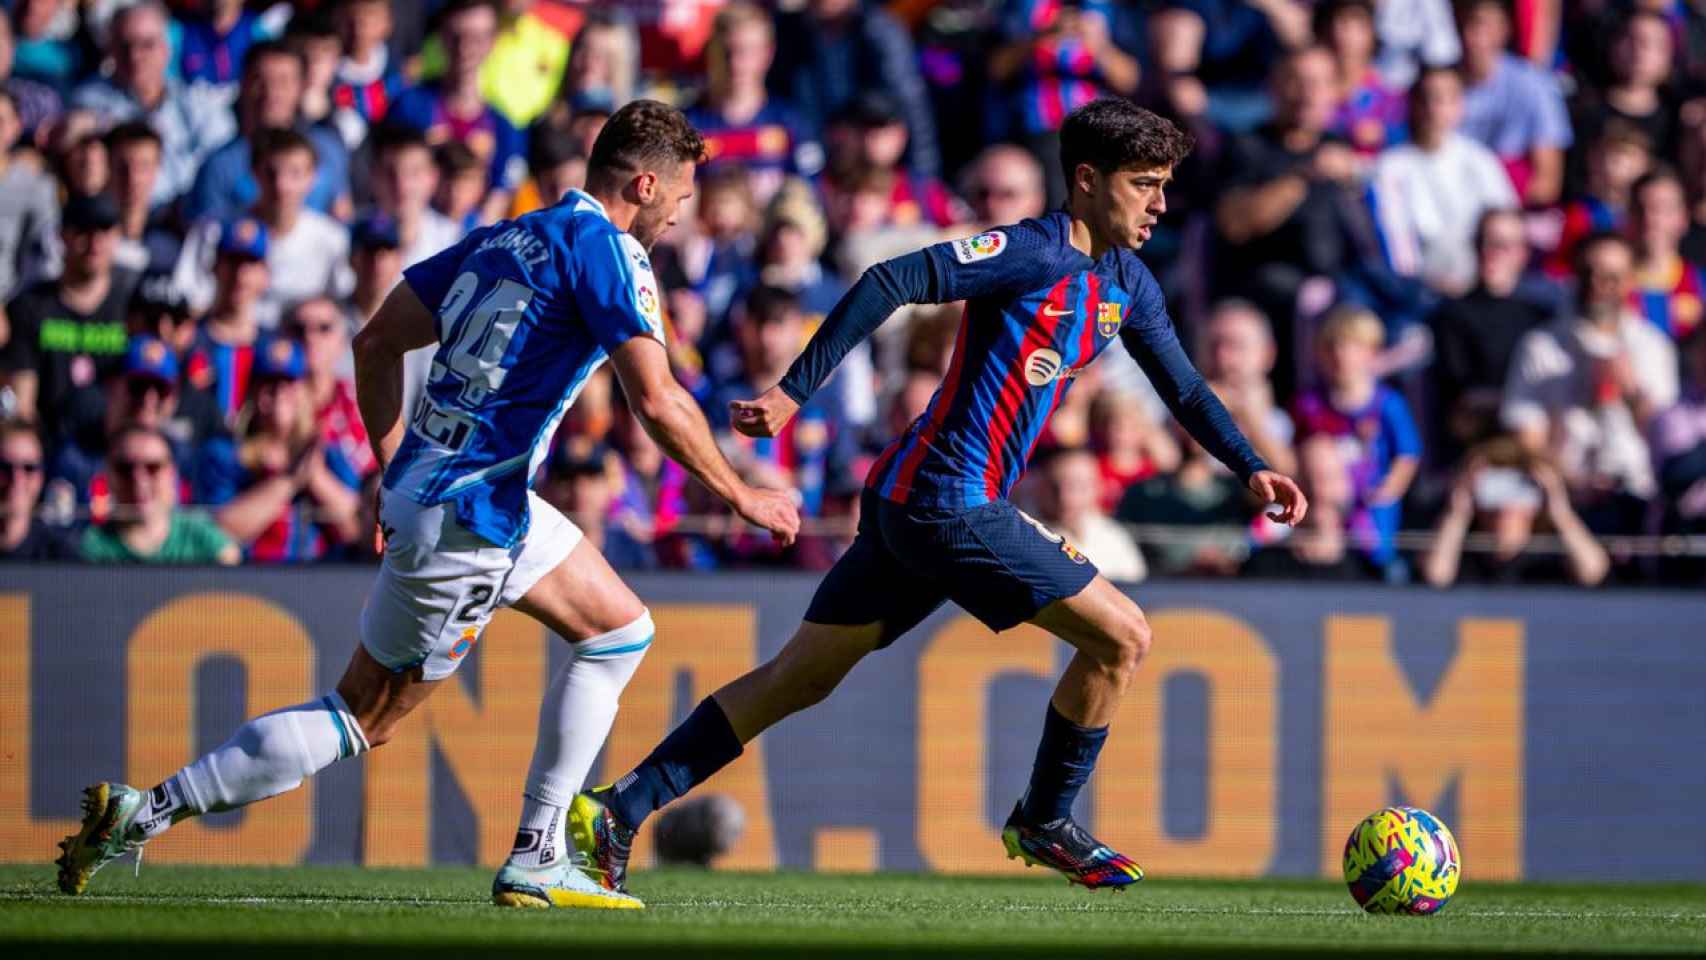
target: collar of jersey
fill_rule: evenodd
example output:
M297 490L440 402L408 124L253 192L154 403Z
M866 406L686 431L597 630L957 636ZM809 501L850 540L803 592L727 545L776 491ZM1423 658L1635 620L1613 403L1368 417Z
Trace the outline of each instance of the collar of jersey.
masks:
M575 201L574 205L577 209L582 202L588 204L607 220L609 219L608 214L602 203L594 198L589 194L579 189L571 189L568 196Z

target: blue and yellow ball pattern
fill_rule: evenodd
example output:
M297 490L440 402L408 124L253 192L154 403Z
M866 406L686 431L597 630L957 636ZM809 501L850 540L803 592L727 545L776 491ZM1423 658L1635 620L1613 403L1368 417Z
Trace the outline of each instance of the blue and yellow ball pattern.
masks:
M1343 860L1344 875L1352 896L1358 904L1371 913L1428 915L1440 911L1456 892L1461 864L1455 839L1441 820L1418 808L1400 806L1384 808L1361 821L1347 839Z

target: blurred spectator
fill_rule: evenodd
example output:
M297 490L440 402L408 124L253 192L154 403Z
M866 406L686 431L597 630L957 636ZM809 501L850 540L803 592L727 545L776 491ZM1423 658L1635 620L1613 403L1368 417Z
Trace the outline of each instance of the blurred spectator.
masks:
M173 354L179 373L188 372L190 354L198 340L198 326L187 301L173 285L169 274L153 273L142 276L128 305L127 326L133 346L139 338L157 339ZM175 416L162 425L174 444L181 444L181 450L193 451L209 438L225 430L225 418L211 392L190 388L185 377L176 382Z
M178 475L165 437L157 430L132 425L121 430L111 443L109 464L113 480L114 504L111 518L105 524L90 526L82 536L80 550L84 560L95 563L230 565L240 562L242 552L227 534L202 510L179 509Z
M56 281L41 282L24 290L5 308L11 336L0 352L0 373L15 395L17 415L39 420L52 440L101 422L104 402L100 383L118 369L126 348L125 310L137 278L112 266L118 239L118 209L109 196L74 196L63 207L60 233L65 253L64 269Z
M1610 46L1610 83L1602 90L1584 84L1573 106L1571 118L1577 140L1585 143L1597 138L1607 122L1614 119L1640 129L1658 156L1673 156L1678 140L1678 104L1672 100L1669 87L1673 74L1674 44L1672 25L1663 14L1650 9L1635 9L1617 27ZM1578 162L1570 182L1579 184L1583 175Z
M1291 418L1275 399L1271 378L1278 356L1270 324L1253 303L1230 298L1215 305L1202 331L1199 365L1210 385L1259 455L1276 471L1289 475L1297 469L1291 446L1296 428Z
M59 228L60 210L56 188L51 179L29 164L13 157L12 149L19 139L20 129L17 98L6 89L0 87L0 301L10 298L19 289L56 274L59 268Z
M434 207L464 233L481 224L482 205L487 189L487 166L467 145L459 142L449 142L438 145L433 154L438 174L438 187L435 192Z
M1586 151L1584 192L1574 196L1564 205L1558 240L1547 262L1547 272L1558 278L1568 277L1575 269L1577 248L1584 238L1596 233L1624 229L1633 185L1652 168L1652 144L1644 133L1625 121L1614 119L1606 122L1598 136L1587 144Z
M1682 257L1680 247L1689 225L1685 193L1680 178L1666 167L1645 174L1631 189L1629 233L1636 253L1635 304L1645 318L1677 341L1701 324L1706 287L1706 271Z
M1651 452L1657 481L1666 501L1659 518L1660 532L1676 535L1706 536L1706 323L1693 328L1680 342L1689 378L1689 387L1678 403L1658 416L1650 431ZM1667 561L1661 571L1671 580L1699 583L1706 573L1706 560L1698 556Z
M465 143L489 165L491 189L487 199L487 221L498 219L508 208L511 195L526 176L525 137L481 94L481 70L492 51L499 23L494 0L449 0L434 17L434 32L446 53L446 68L443 77L412 87L398 95L387 114L387 120L421 132L432 146L450 140Z
M607 519L614 502L615 492L605 455L602 451L586 459L555 457L547 462L539 492L544 499L570 519L583 533L587 542L602 553L607 539Z
M179 20L176 41L179 75L187 84L207 86L227 94L234 88L246 64L246 58L254 46L276 35L279 18L267 17L245 9L244 0L200 0L190 5L192 12Z
M112 169L110 188L118 204L120 237L115 254L115 265L138 273L172 270L181 254L183 238L177 227L177 217L169 207L151 207L151 198L161 172L162 147L159 135L147 123L132 121L114 127L106 136L105 141Z
M1323 48L1310 47L1286 55L1274 69L1275 118L1272 125L1233 141L1227 148L1221 182L1225 184L1214 216L1224 245L1217 262L1217 274L1227 292L1251 298L1274 323L1280 355L1275 384L1282 396L1288 395L1294 379L1293 322L1306 280L1343 273L1363 253L1354 247L1360 235L1373 246L1372 226L1360 198L1362 163L1348 145L1325 132L1334 108L1335 70L1331 57Z
M202 452L196 487L199 500L216 508L218 525L242 545L249 561L259 563L291 563L318 560L336 546L350 542L363 532L359 527L361 477L337 447L324 444L305 384L306 365L301 345L281 337L267 338L256 351L249 393L240 416L237 439L216 439Z
M1169 424L1184 455L1179 469L1168 473L1159 473L1132 485L1122 498L1114 516L1124 524L1154 524L1203 530L1180 529L1163 539L1140 535L1140 542L1150 572L1163 575L1225 575L1235 572L1248 553L1249 539L1246 529L1252 515L1243 486L1175 423Z
M105 143L102 137L92 129L77 133L72 132L73 128L69 124L59 130L50 146L49 158L68 195L89 195L106 192L110 179L110 167Z
M351 365L351 328L343 309L333 299L320 297L303 301L292 310L282 330L283 335L303 344L305 369L304 385L309 403L320 429L320 440L326 449L335 451L356 475L363 477L378 468L358 409Z
M481 92L516 128L524 128L545 111L558 94L570 52L569 32L578 18L568 10L568 5L557 0L501 0L499 29L491 53L480 71Z
M351 262L355 285L350 298L360 326L372 317L401 276L404 265L400 239L395 223L382 215L358 220L351 232Z
M1012 118L1013 128L999 132L1023 141L1044 168L1050 207L1065 202L1067 184L1058 163L1060 126L1068 113L1102 96L1135 94L1140 73L1138 60L1115 41L1116 6L1107 0L1088 0L1066 5L1053 0L1005 0L1001 5L1001 44L987 53L987 68L994 86L1006 101L999 114Z
M1577 314L1527 334L1519 343L1506 385L1501 414L1502 423L1517 435L1526 450L1557 465L1576 503L1596 530L1631 531L1641 510L1638 501L1652 495L1656 487L1643 431L1653 416L1673 404L1678 394L1677 356L1670 339L1628 308L1633 282L1633 256L1629 242L1614 234L1600 234L1582 242L1577 273Z
M206 157L183 204L186 219L225 219L236 216L255 202L260 192L253 170L257 165L256 144L273 130L290 129L302 136L310 144L313 179L304 202L309 209L327 215L347 210L349 202L349 159L341 139L330 128L312 125L302 118L300 110L305 80L305 62L299 54L281 43L267 42L249 51L236 101L239 133Z
M332 133L341 148L345 144L335 124L333 89L342 56L342 43L336 26L328 12L323 7L293 16L283 39L286 47L302 59L304 66L303 91L299 106L299 115L302 120L315 127Z
M1461 76L1452 68L1426 68L1420 74L1409 92L1411 142L1388 148L1378 155L1371 178L1370 194L1383 244L1393 268L1402 275L1419 277L1437 292L1457 296L1468 290L1475 280L1476 264L1471 241L1483 213L1490 209L1515 207L1519 202L1496 157L1482 144L1455 132L1463 115Z
M829 165L822 182L828 208L849 210L842 215L850 230L926 225L941 229L971 221L971 210L937 178L902 166L910 133L895 101L883 91L866 92L833 118L829 139ZM874 194L869 217L850 212L864 193Z
M1375 29L1378 41L1377 64L1387 84L1393 89L1403 90L1412 82L1419 66L1450 66L1462 60L1462 50L1453 16L1451 0L1376 0Z
M330 216L308 208L305 202L315 178L315 149L310 139L294 129L275 129L262 132L255 140L252 166L260 190L251 217L265 228L264 252L271 278L256 309L257 321L263 329L274 329L289 306L313 296L346 296L354 285L348 262L348 230ZM211 305L214 293L212 264L228 225L210 219L193 226L175 270L179 284L197 306Z
M1179 467L1181 456L1179 447L1165 427L1152 421L1142 407L1117 391L1105 389L1094 394L1089 411L1089 429L1090 449L1094 452L1098 472L1097 501L1105 514L1116 509L1127 488L1158 473L1171 472Z
M61 116L64 106L61 89L26 76L16 70L14 36L11 17L0 15L0 77L5 78L4 89L12 100L20 127L19 139L26 143L35 142L38 135Z
M388 46L394 24L390 0L333 0L335 19L342 46L342 56L335 74L331 95L334 107L333 122L347 148L353 150L364 142L370 129L383 122L391 104L406 86L399 65L393 63Z
M256 361L255 347L260 335L259 305L270 284L269 239L265 225L250 217L220 226L211 272L215 283L215 296L186 361L186 381L190 388L210 394L224 422L232 424L249 390L249 380Z
M559 100L573 112L597 105L607 116L636 97L639 69L639 40L632 18L625 10L591 8L572 42Z
M1354 546L1391 576L1397 576L1396 536L1401 522L1401 502L1418 472L1422 450L1420 436L1407 404L1398 392L1378 382L1374 362L1384 340L1384 328L1379 318L1364 309L1340 307L1329 314L1316 335L1320 385L1299 395L1294 416L1300 441L1321 435L1333 440L1350 478L1352 495L1345 517Z
M802 516L819 516L841 427L823 405L811 399L776 438L756 439L731 431L728 406L732 400L751 400L779 382L805 343L804 318L797 296L782 290L761 286L753 291L737 313L733 327L734 341L739 360L739 370L719 382L708 405L707 417L739 454L735 463L757 475L776 478L769 486L792 486L800 490ZM768 536L753 545L760 550L767 549Z
M574 140L566 136L536 135L530 141L528 153L529 178L518 190L507 216L513 218L560 202L570 190L584 188L587 165L587 155Z
M770 96L764 83L775 54L775 37L770 15L761 7L739 0L718 11L706 50L706 88L697 105L687 111L688 118L705 138L708 162L701 172L736 163L747 171L757 203L766 203L788 176L816 177L824 165L823 149L810 126L790 104Z
M748 178L739 166L726 166L702 178L697 197L697 217L692 220L692 231L671 244L679 253L679 265L690 289L703 300L714 336L720 334L736 296L753 285L759 214Z
M1327 130L1346 140L1366 158L1404 139L1407 109L1403 86L1393 87L1373 63L1378 47L1373 0L1324 0L1313 9L1313 30L1315 41L1330 50L1337 64L1340 101Z
M1174 92L1174 101L1192 105L1185 113L1205 113L1216 126L1234 133L1246 133L1269 119L1269 103L1262 90L1270 66L1309 41L1310 9L1298 0L1169 0L1149 22L1161 75L1184 79L1189 93ZM1322 91L1328 98L1336 95L1330 86Z
M1505 584L1570 582L1580 586L1594 586L1606 579L1611 559L1571 506L1569 493L1559 471L1542 458L1508 440L1494 440L1472 452L1452 485L1447 507L1437 526L1432 544L1420 559L1422 577L1429 585L1443 588L1459 582ZM1537 523L1543 519L1560 540L1563 554L1530 550ZM1472 530L1491 535L1491 550L1465 550L1465 540Z
M1518 194L1528 206L1546 206L1557 202L1563 189L1565 152L1573 141L1567 110L1553 78L1507 50L1511 32L1511 15L1504 0L1461 0L1455 6L1463 50L1462 68L1466 80L1465 117L1460 131L1490 148L1504 165Z
M64 562L79 559L76 547L62 529L47 525L37 514L37 506L44 486L44 453L41 439L35 428L26 421L0 420L0 562Z
M1476 232L1477 278L1475 287L1462 297L1445 302L1432 319L1435 361L1429 373L1435 410L1432 422L1443 443L1436 459L1441 463L1455 463L1461 452L1498 432L1500 407L1507 374L1520 339L1552 318L1553 306L1520 290L1529 256L1521 213L1513 209L1484 212Z
M430 206L437 189L438 175L431 148L423 136L412 129L385 127L375 132L373 183L374 213L382 215L392 223L400 239L405 268L421 261L458 241L462 235L462 229Z
M1081 551L1106 578L1117 583L1137 583L1147 578L1147 568L1132 536L1105 513L1099 503L1097 458L1086 448L1056 448L1039 463L1038 507L1039 519L1065 537L1062 549Z
M42 83L62 93L98 59L98 53L88 48L88 37L81 32L77 7L68 0L18 0L10 5L10 23L15 39L15 51L11 74Z
M1379 581L1384 573L1364 554L1352 549L1347 534L1354 499L1349 470L1340 455L1337 442L1327 435L1317 435L1299 444L1300 480L1310 503L1308 511L1298 528L1280 541L1254 551L1238 572L1245 577L1331 581Z
M1044 164L1022 148L1008 144L997 144L986 148L974 159L963 176L963 195L970 205L975 225L986 228L1015 223L1042 215L1048 207L1044 179Z
M809 0L801 11L781 14L777 20L777 58L769 73L770 90L820 122L843 112L865 91L882 91L895 100L895 111L907 130L905 159L910 170L933 176L941 171L933 116L912 41L904 26L882 7L866 0Z
M107 381L104 421L63 439L51 461L47 500L56 516L72 516L76 507L87 509L93 522L104 523L112 511L112 479L105 463L110 445L124 427L134 425L161 432L167 440L175 463L181 471L193 466L194 449L189 442L189 426L176 419L179 372L177 357L165 343L149 335L132 337L119 373Z
M688 482L685 471L673 461L667 459L626 404L624 397L618 395L613 406L613 424L608 436L616 456L616 470L621 479L615 489L602 552L615 568L622 569L649 569L659 565L653 544L658 535L672 526L681 511L680 489Z
M92 112L106 127L138 118L149 123L162 138L162 172L153 197L156 206L173 201L191 188L202 160L235 134L235 122L222 97L210 87L186 85L170 71L169 16L158 0L142 0L117 12L110 23L108 43L113 65L112 76L92 80L72 91L71 107Z

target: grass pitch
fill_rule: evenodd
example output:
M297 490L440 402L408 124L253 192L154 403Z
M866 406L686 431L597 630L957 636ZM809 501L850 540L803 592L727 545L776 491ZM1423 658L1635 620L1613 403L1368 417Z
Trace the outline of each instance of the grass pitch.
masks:
M328 955L473 957L533 953L585 957L793 956L1120 957L1323 955L1452 956L1526 953L1706 955L1706 887L1610 887L1467 884L1442 914L1431 919L1364 916L1338 883L1298 881L1223 882L1149 879L1127 894L1089 893L1039 875L993 878L893 875L730 874L667 870L638 873L631 885L648 903L647 911L506 911L489 905L490 870L481 869L384 870L349 868L211 869L144 865L139 878L122 862L108 866L80 899L56 894L51 867L0 867L0 953L7 957L93 954L247 957L269 955L315 960Z

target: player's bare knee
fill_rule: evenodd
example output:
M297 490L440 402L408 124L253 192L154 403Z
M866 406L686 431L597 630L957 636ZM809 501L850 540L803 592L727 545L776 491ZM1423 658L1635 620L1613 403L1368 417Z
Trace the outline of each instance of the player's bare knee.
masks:
M1152 642L1152 631L1146 619L1140 612L1134 611L1131 616L1124 618L1120 625L1112 632L1113 652L1110 665L1123 683L1129 683L1136 673L1142 661L1146 657Z

